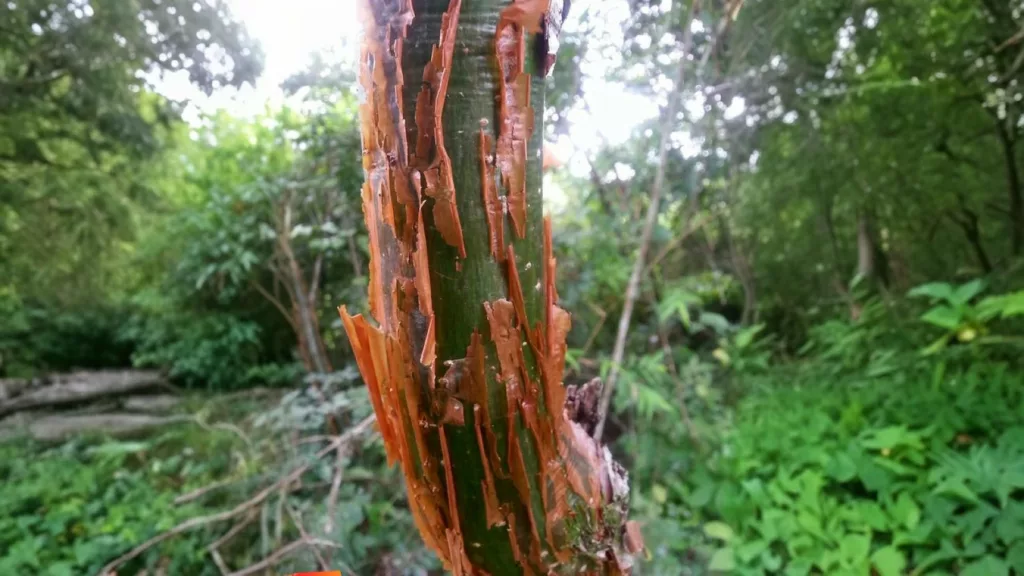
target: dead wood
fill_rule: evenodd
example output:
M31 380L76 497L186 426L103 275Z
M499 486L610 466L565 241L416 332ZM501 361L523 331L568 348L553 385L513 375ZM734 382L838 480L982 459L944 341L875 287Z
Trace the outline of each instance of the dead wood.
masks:
M73 405L161 386L167 386L166 380L160 373L152 371L122 370L116 371L78 372L61 375L40 381L23 382L23 385L12 385L10 381L4 381L4 389L19 392L0 402L0 416L26 410Z

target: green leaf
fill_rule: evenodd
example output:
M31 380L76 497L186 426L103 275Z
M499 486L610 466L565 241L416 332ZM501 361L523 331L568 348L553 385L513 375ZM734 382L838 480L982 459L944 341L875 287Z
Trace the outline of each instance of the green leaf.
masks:
M735 570L736 564L734 554L731 548L723 548L716 551L712 556L708 565L709 570L717 572L729 572Z
M71 563L67 562L58 562L48 566L46 573L47 576L73 576L75 572Z
M786 576L805 576L811 573L813 566L810 560L803 558L796 558L787 566L785 572Z
M906 566L906 560L903 554L896 547L887 546L874 552L871 557L872 563L876 568L880 576L900 576Z
M921 316L921 320L936 326L949 330L954 330L961 324L963 317L961 312L949 306L941 305L928 310L925 314Z
M927 297L936 300L943 300L948 301L953 299L954 291L951 285L947 283L935 282L937 283L930 283L915 287L907 293L907 297Z
M971 299L984 290L985 286L984 281L979 278L958 287L954 292L951 298L952 302L960 306L967 304Z
M840 483L852 480L856 475L857 470L855 461L846 453L840 452L835 454L826 467L826 473Z
M703 530L708 537L728 542L734 538L734 533L732 529L729 525L719 521L705 523Z
M983 320L987 320L997 316L1007 318L1015 316L1024 315L1024 291L1019 291L1013 293L987 297L978 303L977 308L979 317Z
M958 497L968 502L976 504L980 502L978 495L971 490L959 479L952 478L944 481L932 490L933 494L949 495Z
M1024 518L1021 514L1021 510L1024 506L1018 505L1014 501L1013 505L1003 510L995 522L994 527L997 535L1004 543L1008 545L1014 542L1024 540Z
M1006 562L993 555L987 555L969 564L960 572L960 576L1009 576L1009 567Z
M720 314L705 311L701 311L699 318L700 318L700 323L710 327L714 330L716 334L724 334L729 331L731 326L727 319Z
M881 507L876 502L870 501L861 501L855 503L855 512L860 519L869 527L876 530L883 531L889 529L889 522Z
M1024 574L1024 542L1017 542L1007 552L1006 560L1017 574Z
M927 570L934 565L958 558L960 557L960 552L954 548L952 544L945 540L940 543L940 549L920 559L915 566L914 574L928 574Z
M848 564L852 564L868 558L870 549L871 539L870 535L854 534L848 534L841 539L840 544L840 549L844 563Z
M753 341L757 334L764 329L764 324L757 324L741 330L735 337L735 346L740 349L747 348Z
M909 431L905 426L889 426L884 428L868 430L863 436L861 440L861 445L866 448L873 450L891 450L903 446L918 449L923 447L919 433Z
M773 554L770 550L764 552L761 556L761 563L763 567L771 573L775 573L782 565L783 560L779 555Z
M748 563L768 549L769 543L768 541L759 539L744 543L737 546L735 551L735 555L741 562Z
M687 500L691 506L698 509L707 506L711 501L715 492L715 485L709 481L698 486Z
M921 512L920 508L908 494L904 492L899 495L896 501L890 508L890 513L895 521L912 530L920 523Z

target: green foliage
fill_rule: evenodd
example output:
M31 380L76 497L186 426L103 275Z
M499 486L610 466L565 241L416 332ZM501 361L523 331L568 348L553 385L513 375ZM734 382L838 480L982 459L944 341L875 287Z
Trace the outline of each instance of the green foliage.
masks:
M997 320L1004 320L1017 316L1024 315L1024 292L1020 292L988 297L972 303L986 288L982 280L975 280L957 287L944 283L930 283L917 287L908 293L908 297L926 297L934 305L921 316L921 320L947 332L924 350L930 353L943 349L953 337L960 342L975 342L979 344L1006 343L1014 343L1021 344L1019 340L989 334L991 330L990 324Z
M107 4L21 0L0 5L0 214L0 279L21 293L48 303L91 303L129 276L120 265L143 221L142 212L159 204L160 195L174 183L166 175L161 152L181 137L180 106L152 93L153 80L165 74L179 74L204 91L256 81L262 67L262 55L222 2L193 2L189 0L148 0Z
M226 313L209 313L201 315L178 314L172 317L140 316L124 326L121 335L134 341L136 346L131 362L136 366L166 368L169 376L177 383L190 388L204 387L209 390L227 390L258 385L293 385L300 373L299 367L282 364L261 364L260 325Z
M1016 368L996 362L962 362L947 354L929 362L904 351L898 369L880 373L869 365L837 377L824 358L763 374L747 373L743 377L747 391L717 428L719 435L705 435L711 445L675 464L637 459L640 486L652 482L648 512L680 523L683 532L654 550L654 573L668 572L686 553L699 560L697 568L740 574L856 574L1007 573L1024 541L1024 508L1016 502L1024 486L1024 381Z
M425 569L437 569L437 562L421 546L405 501L399 470L385 467L385 455L378 439L336 461L334 454L320 461L309 459L320 447L314 442L291 443L292 433L320 435L330 411L344 427L372 412L365 388L350 389L356 373L353 368L322 379L322 392L328 399L300 390L268 403L235 397L204 396L191 399L187 408L199 411L196 417L217 423L201 427L188 423L142 438L121 441L96 437L80 438L55 448L20 441L0 444L0 473L5 481L0 501L0 573L95 574L103 565L132 547L184 521L229 510L298 465L310 461L311 468L302 478L310 487L270 498L254 511L261 517L219 550L226 563L237 568L255 563L281 544L276 537L298 538L289 516L281 517L281 506L291 507L302 519L310 536L345 544L333 552L332 564L354 574L370 573L385 564L397 574L422 574ZM190 530L151 549L123 569L127 574L160 567L174 574L216 575L220 573L205 548L231 527L222 522ZM305 550L284 560L277 568L285 573L315 569L315 558ZM339 462L343 476L333 508L328 505L327 492ZM181 505L175 498L212 486L216 488Z
M129 317L129 311L123 307L108 306L79 310L27 305L13 298L5 299L0 296L0 374L12 377L32 376L39 372L105 368L125 366L131 361L132 345L120 337L120 327Z
M197 504L177 505L172 501L183 486L207 484L215 475L231 468L239 439L223 432L202 435L202 443L182 429L143 441L105 442L77 441L55 448L19 443L0 444L0 474L6 479L0 497L0 573L93 574L124 549L125 543L141 541L203 511ZM212 574L201 555L201 541L213 534L201 531L169 543L146 561L154 566L162 554L170 558L168 569L176 573Z

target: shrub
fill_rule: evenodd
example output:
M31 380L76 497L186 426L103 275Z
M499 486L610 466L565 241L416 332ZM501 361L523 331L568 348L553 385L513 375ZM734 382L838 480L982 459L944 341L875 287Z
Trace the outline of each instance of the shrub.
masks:
M695 554L709 570L743 574L933 574L996 575L1024 569L1024 468L1024 376L996 363L977 363L949 370L945 359L935 363L917 363L875 378L860 374L838 381L808 372L790 381L777 373L769 378L749 378L752 392L735 407L732 428L701 458L695 458L686 472L655 477L650 506L681 523L681 539L661 550L664 555Z

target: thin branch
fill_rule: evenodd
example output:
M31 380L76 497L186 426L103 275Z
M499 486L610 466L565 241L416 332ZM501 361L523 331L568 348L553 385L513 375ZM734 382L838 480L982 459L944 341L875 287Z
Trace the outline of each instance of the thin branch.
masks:
M339 446L336 452L336 460L335 471L328 496L326 511L327 517L324 530L328 536L333 532L337 501L340 488L342 473L344 468L343 464L345 453L343 446Z
M277 564L280 560L302 548L309 546L310 542L304 538L300 538L277 550L262 560L256 563L237 571L231 573L227 576L246 576L257 573L264 569L269 568Z
M993 52L998 53L1010 46L1018 43L1022 40L1024 40L1024 29L1022 29L1016 33L998 46L996 48Z
M688 221L687 228L678 236L674 238L661 249L650 261L643 270L642 276L647 276L664 258L678 247L691 234L704 226L711 217L703 214L701 218L691 225L692 220Z
M247 446L251 454L255 453L255 448L253 443L249 437L237 426L233 424L223 422L211 424L204 422L200 416L196 415L190 419L194 423L205 430L211 432L215 429L227 431L232 433L239 437Z
M256 517L255 511L250 511L247 516L237 523L218 539L206 547L207 550L212 553L219 549L222 545L234 537L249 525ZM227 572L230 570L225 570L223 571Z
M261 504L282 485L289 485L302 476L315 462L334 451L341 445L356 440L369 429L375 420L375 416L371 415L341 435L333 442L316 453L312 460L298 467L248 500L225 512L193 518L179 524L173 528L146 541L104 566L98 573L102 576L116 576L116 569L139 556L152 547L172 537L202 526L232 519L250 511Z
M297 332L299 331L292 314L287 310L279 299L264 288L256 281L250 280L250 284L267 300L281 313L291 327Z
M305 541L310 541L311 539L304 527L301 518L296 510L289 504L286 509L293 522L300 534L301 538ZM329 565L319 550L319 547L313 545L312 551L316 559L321 570L326 571L329 569Z
M324 256L322 252L317 254L314 263L309 291L309 300L315 307L319 295L320 279L322 271Z
M304 547L339 547L334 543L319 539L306 538L302 538L294 541L274 552L262 560L238 571L229 574L228 576L248 576L276 565L280 560Z
M588 301L587 305L597 314L600 319L591 331L580 353L580 356L585 356L587 352L593 344L607 318L607 312L595 304Z
M230 574L230 570L226 563L223 559L218 550L211 550L210 553L213 560L215 564L218 568L223 576L227 576Z
M334 441L337 437L337 435L320 434L318 435L313 435L300 438L297 440L296 444L299 445L318 442L330 441Z
M208 493L228 485L238 482L238 479L230 479L215 482L178 496L172 503L177 506L183 505L198 499L202 497Z
M285 485L280 485L275 511L275 515L274 546L280 546L283 537L284 525L283 517L284 515L285 501L289 487Z
M658 146L658 166L656 171L638 253L627 287L623 310L620 317L608 380L603 389L598 412L598 420L594 433L594 439L600 441L602 436L625 350L625 346L640 281L658 212L670 147L670 137L677 112L685 78L687 59L692 41L692 26L685 26L682 44L683 56L680 61L676 81L665 108L663 116L664 120ZM692 0L687 22L694 20L701 8L701 0Z

